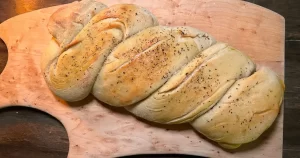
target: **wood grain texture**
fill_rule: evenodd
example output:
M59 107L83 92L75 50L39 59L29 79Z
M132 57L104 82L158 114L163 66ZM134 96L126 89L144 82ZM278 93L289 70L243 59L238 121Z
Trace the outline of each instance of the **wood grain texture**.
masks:
M300 1L298 0L246 0L246 1L265 7L276 12L286 18L286 39L289 40L295 40L300 39L300 31L299 33L300 27L300 17L299 19L300 13Z
M300 136L299 137L300 129L300 84L299 80L300 74L300 56L299 52L300 48L300 41L288 41L286 45L286 51L287 53L285 57L286 62L285 66L286 72L285 78L286 82L286 87L287 89L285 93L285 109L284 113L285 117L284 122L284 139L283 143L284 143L283 153L284 157L293 158L300 157L300 140L299 142Z
M293 109L296 110L300 110L300 101L299 97L300 91L300 84L299 80L300 72L300 52L299 54L300 46L300 41L288 41L286 45L288 54L286 54L285 59L287 61L285 65L286 71L286 76L285 76L287 80L286 82L287 90L285 93L285 104L286 102L285 108Z
M6 86L10 86L16 88L24 88L24 90L26 90L30 92L37 91L34 93L41 93L46 92L45 95L39 100L35 98L41 97L37 95L33 96L31 96L23 92L19 93L16 98L12 97L9 99L5 98L5 97L0 99L7 99L4 101L11 103L16 103L21 104L28 105L29 102L33 106L38 106L42 104L45 105L50 105L49 101L47 104L48 99L53 101L55 101L51 103L57 103L55 104L51 104L53 107L53 105L62 104L62 107L58 107L58 109L56 109L57 107L54 108L50 106L42 110L44 110L50 113L51 109L57 112L53 113L53 115L60 114L58 113L64 114L62 111L68 108L68 105L60 100L58 100L52 96L50 95L49 91L45 90L47 89L44 84L42 80L36 76L39 76L38 63L38 53L40 53L41 49L37 47L41 47L44 45L40 46L36 46L36 47L31 45L29 48L33 48L33 49L26 51L26 45L24 41L32 40L36 40L36 41L40 40L38 36L28 37L28 38L25 35L22 43L21 40L20 39L19 44L15 44L17 43L15 37L10 37L12 41L10 41L14 44L11 44L6 40L9 46L7 47L11 50L16 49L14 52L19 55L20 53L20 55L23 53L17 52L21 48L25 48L21 50L28 53L25 58L27 60L28 60L27 66L22 64L18 65L9 65L9 67L19 68L19 72L23 67L24 76L25 75L32 77L31 79L35 79L34 81L30 80L30 83L33 82L37 82L33 84L29 84L28 85L28 87L14 87L15 83L20 79L14 79L14 77L18 77L18 75L15 76L14 74L8 76L4 78L6 82ZM214 154L218 156L221 154L229 155L232 153L228 153L219 149L216 150L214 144L206 140L202 140L203 138L200 136L195 136L193 131L190 130L190 127L185 126L181 127L173 127L172 125L171 130L166 130L168 134L172 135L174 133L173 137L174 135L175 137L177 132L178 133L183 132L183 133L188 135L192 133L193 137L194 138L199 139L206 142L203 142L204 144L209 146L210 148L207 149L203 148L200 149L204 150L199 152L207 152L209 153L200 153L198 152L197 154ZM89 102L90 104L86 105L82 108L83 107L75 107L70 111L74 113L73 110L75 110L75 116L68 116L68 118L67 123L63 121L62 121L68 129L69 128L74 127L73 125L67 126L66 125L69 121L71 122L75 121L69 118L70 117L78 121L79 120L75 119L79 117L85 119L86 117L91 119L93 114L92 114L88 116L79 116L80 115L80 111L85 111L84 113L91 111L95 108L95 109L99 109L98 105L99 103L94 101L92 97L90 97L90 98L82 102L76 104L78 105L82 105L82 103L86 103ZM280 52L279 51L279 56L272 56L272 54L270 58L260 58L255 56L255 54L252 54L252 56L256 57L255 60L261 62L261 64L264 64L269 65L277 70L277 72L283 74L282 67L282 63L280 63L280 59L282 60L283 56L280 56ZM140 127L145 126L151 130L152 126L150 126L145 122L140 121L142 120L137 121L130 115L129 115L123 111L118 111L118 109L109 109L108 107L104 107L106 108L101 109L107 112L107 109L110 115L121 115L128 119L128 120L141 125L142 126ZM220 31L221 33L215 33L217 38L226 40L227 38L228 42L230 42L237 38L233 38L228 35L226 36L222 35L220 30L222 27L216 29L212 29L212 31L216 30ZM252 51L246 50L248 49L247 47L243 48L240 46L243 45L244 47L244 43L239 43L244 39L246 39L247 35L243 38L239 39L241 41L235 41L236 47L241 49L245 49L247 54L248 52L251 56ZM259 143L259 147L251 149L244 148L242 152L240 153L251 153L253 149L254 150L263 148L265 144L261 142ZM87 151L83 149L82 148L82 147L77 144L73 146L71 145L70 152L83 152L82 150ZM162 132L162 134L166 134L164 130L165 127L157 126L153 125L153 126L157 132L158 131ZM272 134L270 139L269 137L270 137L269 133L274 133L274 129L271 129L267 136L266 134L267 140L271 140L275 138L277 137L273 135ZM73 136L71 135L70 139L73 140L76 138L81 140L85 141L86 136L82 136L82 138L77 138L79 136ZM238 28L232 27L235 28L231 30L232 26L228 25L229 26L225 26L228 30L229 31L233 32L233 35L237 29ZM89 121L95 121L96 122L90 123L90 122L86 120L85 120L88 125L92 125L96 126L98 122L92 119L92 120ZM185 22L186 25L192 25L194 21L198 20L197 19L192 21L187 22L183 21L182 22L183 26ZM166 21L166 24L172 25L177 24L176 20L175 23L171 20L170 21ZM245 32L249 34L250 33L244 30L246 29L240 29L241 31L237 34L242 34L244 36ZM22 101L23 97L20 97L25 94L26 94L28 98L26 102ZM278 156L278 151L279 151L276 147L276 150L272 151L273 152L268 154L277 154L276 156ZM10 58L15 62L20 61L21 57L21 56L16 59L14 58ZM183 141L184 143L186 140L186 138L178 138L178 139ZM41 24L35 22L33 26L37 25L37 27L41 26L39 25ZM209 27L208 23L205 23L203 27ZM233 11L235 8L239 8L239 6L232 6ZM267 51L274 52L273 48L271 48ZM64 120L62 118L67 116L60 116L59 119ZM154 145L152 142L152 146L157 147L157 146L154 141ZM76 130L80 130L84 128L85 127L80 127ZM171 148L171 152L178 152ZM165 8L167 7L161 7L161 12ZM93 138L88 137L88 139L98 138L96 137L91 137ZM260 52L256 50L257 51L254 50L255 53L260 53ZM172 17L172 15L168 15L165 17ZM279 57L279 65L278 64L277 57ZM90 105L94 103L97 105L90 106ZM124 122L123 118L120 123L124 123ZM129 129L127 130L134 130L130 128L130 124L129 125ZM208 32L212 28L207 28ZM163 144L158 143L158 147ZM241 156L238 152L236 156ZM163 152L164 148L162 151L154 151L157 152ZM199 13L195 12L201 15L205 13ZM34 67L29 67L28 65L32 65ZM209 19L206 15L202 16L205 17ZM27 57L29 53L31 57ZM280 134L279 134L277 138L280 138ZM112 140L108 140L107 144ZM198 148L202 146L198 144ZM279 49L274 49L278 52ZM137 125L131 125L135 127ZM192 141L189 138L188 141ZM71 144L75 143L71 141ZM210 14L207 16L211 17ZM214 35L213 31L211 33ZM266 60L261 60L263 59L268 59ZM264 61L269 61L267 62L262 62ZM269 155L264 155L266 156L271 156ZM28 82L24 83L29 83L29 79ZM228 9L230 13L230 9ZM47 14L51 14L49 13L47 12ZM212 19L216 19L215 17ZM21 19L19 22L21 23ZM25 27L27 26L23 26L21 27ZM2 75L6 73L4 71L4 73ZM252 146L256 146L254 145L252 144ZM264 154L264 152L260 153ZM76 155L71 155L73 156L77 155L75 154ZM170 4L173 5L173 3ZM193 6L193 4L190 5ZM246 8L249 6L245 7ZM42 36L44 35L43 33ZM271 45L273 44L268 44ZM39 51L34 51L37 50ZM39 88L41 89L36 89ZM17 97L19 96L20 98ZM177 130L179 129L180 131ZM150 149L145 149L148 150ZM106 154L108 153L103 153Z
M56 158L59 157L66 157L68 153L68 137L66 137L66 132L61 124L57 120L52 118L51 116L40 118L39 115L34 115L37 113L44 116L48 115L37 110L32 110L28 108L13 107L8 110L4 111L0 111L0 123L1 127L0 134L0 157L15 158L27 156L24 157L43 157L46 153L50 157ZM39 124L36 120L38 119L42 122L49 122L46 124ZM61 126L53 126L58 123ZM17 144L14 142L18 142ZM48 135L45 137L43 136Z

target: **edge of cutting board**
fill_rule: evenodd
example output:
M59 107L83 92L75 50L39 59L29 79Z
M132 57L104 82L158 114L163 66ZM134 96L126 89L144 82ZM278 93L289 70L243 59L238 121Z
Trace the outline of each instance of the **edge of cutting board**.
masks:
M51 37L47 32L46 25L48 16L62 5L53 7L41 9L14 17L0 24L0 36L7 45L9 54L7 65L0 76L0 109L13 105L19 105L38 109L48 113L62 122L68 133L70 144L69 157L107 157L148 153L173 153L192 154L213 157L250 157L254 156L265 157L282 157L282 148L283 104L279 116L271 128L261 136L259 140L232 153L222 149L218 146L197 133L188 125L167 126L168 130L162 125L153 124L139 119L119 108L113 108L102 104L91 96L80 102L68 103L54 96L45 83L40 73L40 56ZM189 1L185 0L156 0L152 1L124 0L102 0L109 6L116 3L131 2L146 7L156 15L161 23L167 25L187 25L198 28L211 34L218 40L226 42L247 54L258 64L268 66L275 70L284 80L284 51L285 21L282 16L270 10L248 2L224 0ZM225 20L235 18L233 27Z

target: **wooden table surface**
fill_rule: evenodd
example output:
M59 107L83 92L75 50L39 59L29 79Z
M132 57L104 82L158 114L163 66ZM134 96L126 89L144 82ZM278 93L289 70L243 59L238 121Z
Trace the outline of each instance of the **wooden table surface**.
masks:
M42 112L21 107L11 107L11 108L0 109L0 157L6 157L10 158L19 157L25 158L29 157L58 158L63 158L67 156L69 144L67 134L63 126L54 118ZM284 134L283 157L300 157L300 80L299 82L300 74L300 0L246 0L248 1L270 9L284 16L286 21L286 37L285 60L285 78L286 88L284 104ZM71 2L76 0L0 0L0 23L14 16L38 9ZM0 39L0 74L7 63L7 50L5 44Z

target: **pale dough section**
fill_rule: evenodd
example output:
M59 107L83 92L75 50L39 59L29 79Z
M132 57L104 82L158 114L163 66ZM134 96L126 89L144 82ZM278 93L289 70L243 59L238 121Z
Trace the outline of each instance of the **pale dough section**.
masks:
M284 85L273 71L263 66L261 69L249 77L238 80L212 109L192 122L192 126L198 131L207 137L217 142L221 145L228 148L233 148L237 147L241 144L256 140L262 133L272 125L278 114L283 100Z

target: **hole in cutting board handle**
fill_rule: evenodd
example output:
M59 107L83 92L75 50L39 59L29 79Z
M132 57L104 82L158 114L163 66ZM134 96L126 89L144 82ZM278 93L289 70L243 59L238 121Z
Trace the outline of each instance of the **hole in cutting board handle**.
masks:
M8 107L0 109L0 157L24 157L25 154L27 158L41 157L45 157L66 158L68 154L69 146L69 141L67 133L62 123L52 116L46 113L36 109L18 106Z
M4 41L0 38L0 74L1 74L5 67L7 63L8 57L8 50L6 45Z

